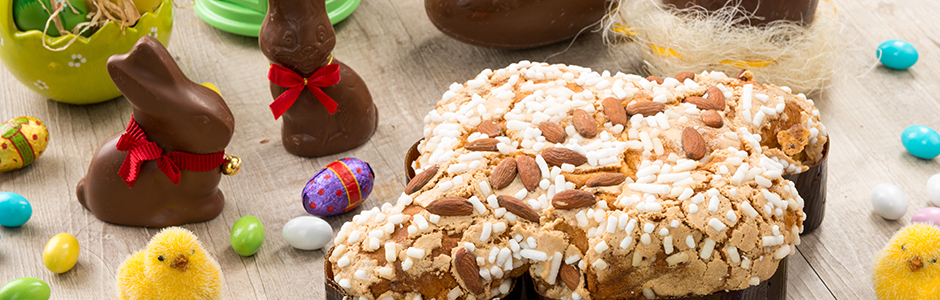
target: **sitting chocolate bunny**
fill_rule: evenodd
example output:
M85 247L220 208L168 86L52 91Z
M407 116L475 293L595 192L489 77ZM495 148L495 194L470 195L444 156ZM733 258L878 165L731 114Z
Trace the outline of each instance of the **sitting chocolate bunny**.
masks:
M222 173L237 173L237 158L227 156L223 150L229 143L234 131L234 117L219 93L186 78L168 51L154 38L145 35L128 54L111 56L106 64L111 78L133 107L133 115L126 131L108 138L95 153L86 175L77 185L77 194L79 202L101 220L122 225L154 227L164 227L211 220L221 213L225 199L218 187Z
M365 143L375 131L378 123L378 113L367 87L361 78L345 64L333 58L332 51L335 45L335 34L327 13L324 0L269 0L268 11L260 32L259 41L261 50L271 62L269 76L272 95L276 99L270 106L276 119L283 115L282 142L287 151L298 156L318 157L347 151Z

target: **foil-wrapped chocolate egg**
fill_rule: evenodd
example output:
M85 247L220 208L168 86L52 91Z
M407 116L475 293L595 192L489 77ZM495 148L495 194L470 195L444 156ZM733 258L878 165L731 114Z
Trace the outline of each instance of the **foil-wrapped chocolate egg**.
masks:
M374 183L374 174L369 164L358 159L352 158L346 158L332 162L322 169L308 181L302 193L303 205L308 213L319 216L327 216L336 215L351 210L356 207L366 199L372 191Z
M49 134L47 129L43 122L34 117L26 116L15 118L0 124L0 172L6 172L20 169L29 165L43 153L49 141Z

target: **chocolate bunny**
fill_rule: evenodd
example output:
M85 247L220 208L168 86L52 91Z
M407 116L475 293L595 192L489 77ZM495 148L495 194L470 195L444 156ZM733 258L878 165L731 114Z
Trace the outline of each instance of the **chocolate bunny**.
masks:
M345 64L333 58L332 51L335 45L335 34L325 7L325 0L269 0L268 10L259 35L259 42L262 52L272 63L269 75L272 96L276 99L271 107L276 119L283 113L282 142L287 151L298 156L315 157L330 155L350 150L366 142L375 131L378 121L378 113L367 87L361 78Z
M79 202L101 220L122 225L154 227L164 227L211 220L221 213L225 199L218 187L222 173L220 169L228 159L223 150L229 143L234 131L234 117L219 93L187 79L168 51L154 38L145 35L127 54L111 56L107 63L107 69L113 81L133 107L132 119L126 131L108 138L96 151L85 176L77 185L77 194Z

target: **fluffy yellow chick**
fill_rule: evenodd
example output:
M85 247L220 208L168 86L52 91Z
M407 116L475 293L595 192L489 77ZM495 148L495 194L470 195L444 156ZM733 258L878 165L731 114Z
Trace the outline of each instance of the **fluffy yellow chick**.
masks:
M223 276L219 265L209 253L205 251L195 236L191 231L178 227L171 227L163 230L153 237L146 248L132 255L120 266L117 277L117 286L120 299L198 299L205 300L221 298Z
M879 254L874 265L873 276L874 288L879 299L885 300L906 299L917 300L940 299L940 265L937 260L940 256L940 228L925 224L913 224L901 229Z

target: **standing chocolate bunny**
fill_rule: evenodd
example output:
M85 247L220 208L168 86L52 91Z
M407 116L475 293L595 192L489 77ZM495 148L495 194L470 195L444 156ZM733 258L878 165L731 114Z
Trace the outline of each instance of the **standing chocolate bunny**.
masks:
M333 58L332 51L335 45L335 34L325 7L325 0L269 0L268 11L260 31L259 42L261 50L271 62L269 74L271 92L275 100L270 106L276 120L283 115L282 142L287 151L298 156L315 157L330 155L350 150L366 142L375 131L378 121L378 113L365 83L349 66Z
M237 171L238 160L225 154L224 149L229 143L234 131L234 116L218 93L186 78L168 51L154 38L145 35L128 54L111 56L106 65L111 78L133 107L133 115L125 132L110 137L97 149L85 177L77 184L77 194L79 202L101 220L122 225L154 227L164 227L211 220L221 213L225 199L218 187L222 173L233 174Z

